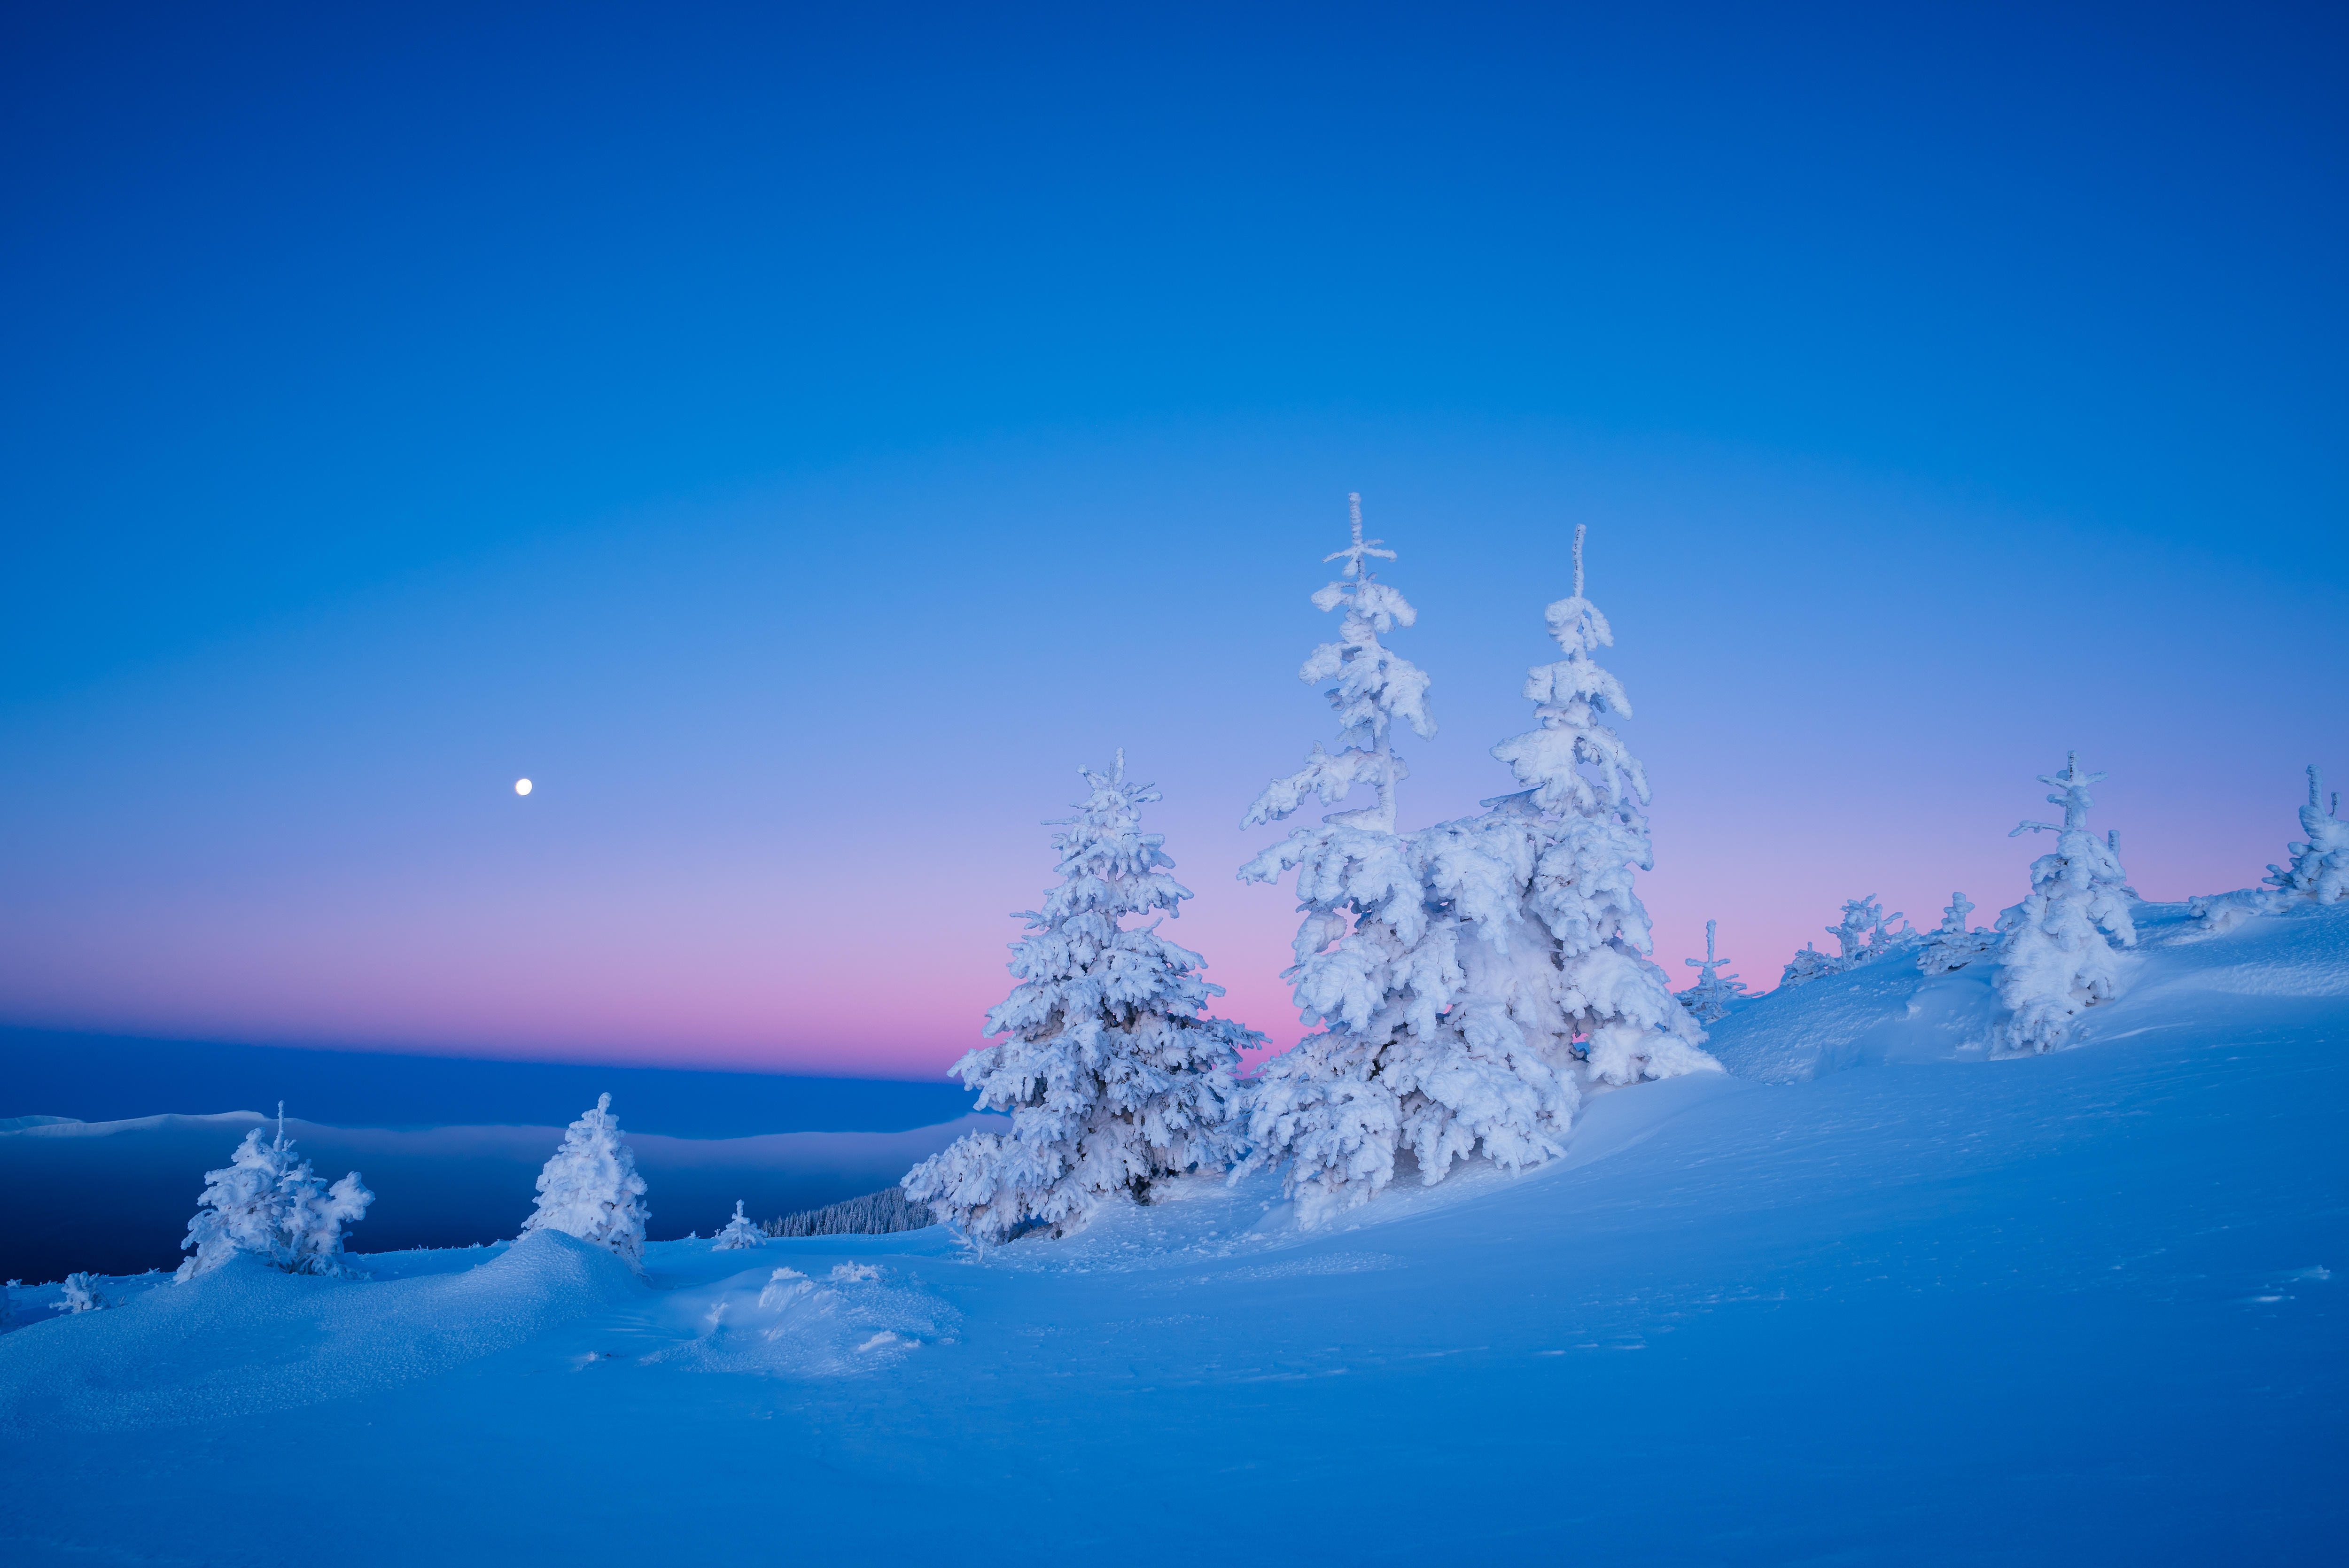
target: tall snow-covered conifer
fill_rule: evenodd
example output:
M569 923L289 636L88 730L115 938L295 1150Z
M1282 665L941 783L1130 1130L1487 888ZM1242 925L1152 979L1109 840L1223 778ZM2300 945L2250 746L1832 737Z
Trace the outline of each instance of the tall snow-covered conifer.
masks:
M2098 840L2085 826L2093 802L2086 788L2108 775L2082 773L2073 751L2064 773L2039 777L2056 789L2046 799L2065 808L2062 825L2024 820L2010 834L2054 832L2057 847L2031 866L2033 892L2023 903L2002 912L1996 926L2002 934L1996 983L2002 1001L2011 1011L1992 1044L1998 1055L2043 1053L2062 1044L2077 1012L2116 997L2123 973L2122 949L2137 944L2125 873L2114 851L2115 839Z
M535 1185L540 1197L521 1228L523 1234L538 1230L555 1230L611 1251L636 1268L640 1268L649 1213L643 1201L647 1190L616 1119L610 1113L611 1095L604 1093L595 1106L569 1126L561 1145L543 1169Z
M988 1034L1008 1037L968 1053L955 1068L984 1109L1011 1112L1010 1133L972 1133L907 1173L905 1191L982 1245L1003 1241L1030 1224L1073 1231L1117 1195L1146 1201L1152 1184L1169 1177L1231 1163L1237 1053L1261 1037L1235 1022L1199 1015L1224 990L1200 976L1201 957L1158 934L1159 919L1176 915L1190 892L1168 875L1163 837L1140 831L1139 807L1161 799L1153 788L1126 781L1122 750L1109 772L1082 771L1091 793L1053 838L1061 882L1048 893L1041 912L1025 912L1030 934L1012 944L1011 972L1020 982L988 1016Z
M1632 711L1621 684L1592 656L1614 641L1606 616L1585 596L1584 527L1578 525L1574 543L1574 593L1547 607L1546 622L1567 658L1531 669L1525 690L1541 726L1492 748L1528 789L1495 803L1493 816L1519 830L1535 861L1526 908L1543 933L1550 995L1568 1037L1578 1037L1589 1078L1612 1086L1722 1068L1702 1047L1705 1035L1673 996L1666 973L1651 960L1651 921L1634 889L1634 872L1652 869L1652 853L1643 810L1651 797L1644 769L1606 720Z
M1573 598L1550 606L1550 624L1570 658L1533 671L1526 689L1544 727L1494 748L1532 789L1492 802L1485 814L1401 835L1394 830L1392 722L1402 717L1425 736L1424 677L1376 643L1377 634L1412 621L1408 604L1367 572L1368 558L1393 559L1361 538L1358 505L1341 577L1315 597L1319 607L1349 611L1340 642L1317 649L1305 678L1331 680L1347 749L1334 758L1317 748L1303 773L1273 783L1248 813L1247 826L1288 815L1311 793L1334 805L1357 780L1381 787L1376 806L1334 814L1254 859L1241 875L1269 882L1293 866L1304 914L1290 975L1304 1018L1324 1029L1266 1066L1252 1108L1253 1163L1288 1162L1288 1187L1307 1223L1367 1200L1394 1178L1398 1151L1407 1150L1423 1183L1442 1181L1454 1161L1478 1153L1510 1170L1558 1154L1579 1099L1578 1036L1592 1078L1613 1083L1716 1068L1661 970L1647 958L1648 920L1630 887L1631 865L1646 865L1639 765L1599 718L1629 708L1615 680L1588 659L1590 645L1610 640L1603 619L1579 592Z
M1312 797L1335 807L1359 784L1377 791L1372 804L1329 814L1319 827L1299 828L1241 868L1242 880L1270 882L1293 869L1303 921L1293 944L1297 962L1286 973L1304 1020L1322 1030L1266 1064L1250 1102L1251 1167L1286 1165L1286 1185L1307 1224L1367 1201L1393 1179L1399 1149L1408 1149L1423 1182L1440 1181L1454 1160L1478 1151L1513 1169L1558 1153L1577 1102L1572 1082L1508 1016L1500 949L1477 953L1477 928L1497 929L1521 919L1519 891L1531 868L1515 835L1485 820L1449 823L1407 837L1396 831L1396 787L1408 772L1392 742L1398 721L1428 738L1436 728L1424 703L1428 677L1379 640L1416 619L1409 603L1369 567L1395 554L1362 536L1359 496L1350 496L1350 544L1325 559L1342 562L1339 577L1312 596L1318 609L1343 612L1338 640L1316 647L1299 675L1321 684L1340 722L1340 751L1315 746L1303 770L1271 782L1247 811L1244 827L1286 819ZM1533 960L1533 945L1520 942L1516 959Z

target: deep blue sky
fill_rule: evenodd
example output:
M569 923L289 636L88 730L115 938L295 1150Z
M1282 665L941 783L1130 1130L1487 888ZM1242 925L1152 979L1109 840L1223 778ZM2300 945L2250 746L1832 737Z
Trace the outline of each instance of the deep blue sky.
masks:
M1502 787L1482 749L1516 727L1564 531L1586 520L1660 795L1656 912L1673 967L1713 913L1754 981L1853 892L1881 892L1926 919L1961 875L1986 915L2020 894L2024 851L1999 838L2072 743L2107 766L2140 884L2169 896L2251 881L2289 832L2299 765L2344 754L2344 19L2336 7L858 8L16 6L0 23L0 494L1 1021L170 1033L911 1071L952 1058L999 985L999 944L1048 874L1040 830L1086 763L1120 742L1157 779L1217 975L1277 1033L1286 899L1231 888L1239 807L1324 727L1288 671L1324 628L1304 603L1357 488L1427 617L1404 648L1438 679L1421 821ZM926 988L894 973L918 948L953 974ZM505 786L548 775L526 828Z

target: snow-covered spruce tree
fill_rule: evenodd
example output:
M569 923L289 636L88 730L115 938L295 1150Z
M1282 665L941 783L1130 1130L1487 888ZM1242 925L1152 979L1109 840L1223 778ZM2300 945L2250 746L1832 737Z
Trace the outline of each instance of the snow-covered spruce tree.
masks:
M1720 970L1732 961L1716 956L1715 940L1717 921L1709 919L1706 924L1706 957L1702 960L1686 959L1683 964L1701 969L1696 984L1678 994L1682 1002L1700 1023L1710 1024L1726 1016L1731 1005L1748 989L1734 975L1721 975Z
M2043 1053L2062 1044L2077 1012L2117 996L2124 962L2113 944L2132 948L2137 944L2125 874L2110 840L2098 840L2085 825L2094 803L2086 787L2108 776L2081 773L2073 751L2064 772L2040 778L2056 789L2046 799L2065 808L2062 825L2024 820L2009 834L2051 831L2058 835L2055 851L2040 857L2031 866L2033 892L2023 903L2001 913L1996 928L2002 934L1996 982L2002 1002L2012 1011L1993 1040L1994 1055Z
M4 1332L13 1326L15 1315L15 1302L13 1293L22 1287L22 1280L11 1278L0 1284L0 1332Z
M761 1245L767 1236L760 1225L747 1217L742 1201L738 1200L733 1214L725 1226L714 1235L712 1251L748 1249Z
M2333 794L2330 811L2324 808L2321 772L2313 764L2308 766L2309 799L2297 813L2307 841L2288 845L2292 859L2290 866L2269 865L2265 884L2284 894L2308 896L2320 904L2330 904L2349 896L2349 822L2339 816L2339 793Z
M1454 1160L1480 1152L1506 1170L1538 1163L1559 1153L1579 1099L1577 1068L1610 1084L1718 1067L1698 1048L1703 1037L1647 954L1648 920L1631 887L1632 868L1648 864L1640 767L1600 719L1628 707L1619 685L1588 655L1612 639L1600 614L1581 594L1581 531L1577 532L1577 593L1550 606L1549 624L1569 658L1532 670L1526 690L1543 727L1494 748L1530 789L1488 802L1485 814L1399 836L1394 830L1392 724L1400 717L1426 735L1425 677L1376 644L1377 634L1411 619L1407 603L1366 572L1367 557L1393 558L1360 537L1359 511L1345 570L1315 602L1349 610L1340 642L1316 651L1306 677L1332 678L1347 749L1334 758L1317 748L1304 772L1272 784L1249 812L1247 826L1288 815L1311 793L1334 805L1356 781L1380 786L1376 806L1334 814L1254 859L1241 875L1268 882L1294 866L1304 921L1296 942L1296 998L1306 1019L1324 1029L1266 1066L1252 1108L1253 1163L1288 1162L1288 1186L1306 1223L1368 1200L1394 1177L1398 1150L1407 1149L1424 1184L1442 1181Z
M1326 688L1340 727L1340 750L1314 747L1303 769L1270 783L1247 812L1244 827L1287 819L1312 798L1336 807L1359 785L1376 791L1371 804L1328 814L1318 827L1299 828L1240 868L1243 881L1271 882L1293 869L1303 921L1293 944L1297 962L1286 972L1304 1021L1321 1029L1266 1064L1249 1101L1250 1169L1286 1165L1286 1188L1308 1225L1368 1200L1394 1178L1398 1150L1408 1148L1423 1182L1440 1181L1454 1160L1479 1150L1505 1167L1537 1163L1558 1152L1578 1099L1572 1080L1495 1005L1469 1005L1470 969L1487 967L1461 951L1463 923L1517 922L1532 862L1520 834L1485 821L1453 822L1409 838L1396 832L1396 788L1408 771L1392 741L1398 721L1425 738L1435 732L1424 701L1429 677L1380 641L1417 618L1410 603L1369 567L1395 554L1362 536L1359 496L1350 496L1350 543L1325 559L1342 562L1338 579L1313 594L1316 608L1343 613L1338 638L1313 650L1299 676ZM1531 965L1539 954L1528 940L1515 956Z
M207 1172L199 1212L190 1222L181 1248L191 1253L174 1272L181 1284L217 1268L241 1251L293 1274L344 1274L342 1226L360 1220L375 1198L353 1171L329 1187L316 1176L306 1160L297 1161L284 1130L284 1106L280 1103L275 1139L264 1144L262 1128L251 1129L225 1169Z
M1047 894L1042 911L1023 912L1030 934L1011 944L1015 988L987 1016L988 1035L1005 1038L966 1054L954 1069L986 1109L1012 1114L1009 1133L971 1133L907 1173L901 1183L906 1194L984 1247L1038 1225L1072 1232L1117 1196L1145 1202L1154 1182L1197 1170L1222 1171L1233 1161L1237 1053L1261 1037L1236 1022L1200 1015L1223 988L1202 978L1203 958L1158 934L1191 892L1172 878L1162 836L1140 831L1139 807L1162 799L1154 788L1126 781L1123 750L1108 771L1081 770L1091 790L1072 818L1052 821L1061 883Z
M1945 907L1939 928L1924 936L1918 960L1919 969L1928 975L1943 974L1961 968L1995 948L2000 943L1997 932L1970 928L1966 919L1976 906L1961 892L1953 892L1951 903Z
M640 1269L649 1213L643 1201L647 1189L616 1118L610 1114L611 1095L604 1093L595 1106L569 1126L560 1147L545 1164L535 1184L539 1195L533 1212L522 1224L523 1234L538 1230L554 1230L612 1251L633 1267Z
M1585 593L1585 529L1578 525L1574 537L1574 594L1547 607L1547 627L1568 657L1530 670L1525 690L1541 726L1492 748L1528 789L1494 803L1491 816L1522 831L1535 861L1525 909L1544 937L1541 958L1566 1038L1578 1037L1588 1078L1612 1086L1722 1068L1702 1048L1705 1034L1672 995L1667 974L1651 958L1651 921L1634 889L1634 872L1653 869L1652 851L1643 811L1651 798L1644 769L1605 720L1632 710L1619 682L1592 657L1599 647L1614 645L1610 626ZM1513 1013L1535 1029L1547 1029L1538 995L1513 998Z

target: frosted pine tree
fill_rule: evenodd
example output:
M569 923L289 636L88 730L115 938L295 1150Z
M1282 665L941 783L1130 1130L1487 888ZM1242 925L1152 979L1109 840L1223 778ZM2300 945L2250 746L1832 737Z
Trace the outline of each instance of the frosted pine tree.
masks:
M2331 904L2349 895L2349 822L2339 815L2339 792L2333 793L2328 811L2323 801L2321 774L2315 764L2308 766L2309 799L2299 810L2299 819L2307 841L2288 845L2292 860L2289 866L2270 865L2265 883L2286 896L2308 896L2320 904Z
M1010 1132L969 1134L905 1175L903 1190L982 1246L1004 1241L1031 1226L1073 1231L1116 1196L1145 1202L1154 1182L1197 1170L1222 1171L1232 1161L1237 1053L1261 1037L1232 1021L1200 1015L1223 988L1201 978L1202 957L1159 935L1158 925L1193 894L1170 876L1162 836L1140 831L1139 808L1161 799L1155 789L1126 781L1122 750L1109 771L1081 770L1091 793L1053 838L1061 880L1039 911L1025 912L1030 934L1012 944L1015 989L988 1015L988 1035L1007 1037L968 1053L954 1069L986 1109L1011 1113Z
M538 1230L554 1230L612 1251L633 1267L640 1269L649 1213L643 1201L647 1189L616 1120L610 1113L611 1095L604 1093L595 1106L569 1126L557 1150L545 1164L535 1184L539 1194L534 1210L521 1227L523 1234Z
M226 1168L208 1172L198 1211L181 1246L191 1253L174 1274L181 1284L215 1269L241 1251L293 1274L333 1274L344 1273L342 1227L361 1219L375 1198L353 1171L329 1187L315 1175L307 1160L295 1160L293 1143L285 1138L284 1109L281 1102L274 1140L264 1143L262 1128L250 1130Z
M1998 1055L2041 1053L2061 1046L2077 1012L2116 997L2124 969L2120 949L2137 944L2125 876L2111 840L2098 840L2085 826L2094 803L2087 788L2108 775L2081 773L2073 751L2064 773L2040 777L2056 789L2046 799L2065 808L2061 825L2025 820L2010 833L2051 832L2057 834L2056 850L2037 859L2030 869L2033 891L2023 903L2002 913L1996 926L2004 936L1999 950L1998 991L2011 1013L1992 1044Z
M1701 969L1696 984L1678 995L1682 1002L1700 1023L1710 1024L1726 1016L1731 1006L1748 988L1734 975L1719 973L1731 960L1717 956L1715 944L1717 921L1709 919L1706 923L1706 954L1704 960L1686 959L1684 965Z
M759 1224L747 1217L742 1201L738 1200L733 1214L724 1227L714 1235L712 1251L748 1249L761 1245L766 1238L765 1233Z
M1883 955L1907 934L1888 929L1890 922L1904 921L1906 914L1896 913L1887 916L1875 894L1845 903L1840 924L1826 929L1839 940L1839 972L1845 972Z
M1584 527L1577 526L1574 543L1574 593L1547 607L1546 619L1566 658L1530 670L1526 689L1541 726L1492 748L1528 789L1495 803L1493 816L1520 830L1535 861L1526 907L1543 939L1547 997L1521 997L1517 1010L1534 1028L1577 1038L1588 1078L1612 1086L1722 1068L1702 1048L1704 1032L1673 997L1666 973L1651 960L1651 922L1634 889L1634 872L1652 869L1652 851L1643 811L1651 798L1644 769L1606 720L1632 711L1619 681L1594 660L1596 649L1614 645L1607 618L1585 595Z
M1951 903L1945 907L1939 928L1925 935L1918 961L1920 971L1929 975L1955 971L1994 949L1999 944L1998 933L1969 927L1967 921L1975 905L1961 892L1953 892Z
M1424 705L1428 677L1379 640L1416 619L1410 603L1370 568L1395 554L1362 536L1359 496L1350 496L1350 543L1325 560L1342 562L1338 578L1312 596L1318 609L1343 612L1338 640L1317 646L1299 674L1321 684L1339 720L1340 750L1314 748L1303 770L1268 784L1243 820L1249 828L1289 817L1311 797L1336 807L1359 785L1376 791L1371 804L1331 813L1251 859L1240 877L1270 883L1293 869L1303 921L1293 945L1297 962L1286 972L1304 1021L1321 1029L1266 1064L1250 1103L1251 1168L1286 1165L1286 1186L1308 1225L1370 1199L1396 1176L1398 1151L1407 1149L1423 1183L1441 1181L1454 1160L1480 1151L1506 1168L1540 1162L1559 1151L1576 1104L1574 1084L1508 1015L1508 965L1539 965L1538 947L1521 940L1512 954L1493 940L1522 918L1522 891L1533 870L1521 833L1490 820L1447 823L1409 838L1396 832L1396 787L1408 772L1392 742L1398 721L1425 738L1436 728Z

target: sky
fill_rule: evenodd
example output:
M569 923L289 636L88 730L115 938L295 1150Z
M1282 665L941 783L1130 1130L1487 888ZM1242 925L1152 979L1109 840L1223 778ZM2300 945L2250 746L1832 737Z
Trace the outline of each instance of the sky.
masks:
M2006 837L2075 747L2147 898L2246 886L2284 849L2313 761L2348 786L2343 15L2319 6L857 6L12 7L0 31L0 1025L171 1038L874 1077L934 1078L977 1041L1019 921L1051 881L1049 827L1116 748L1166 793L1151 818L1195 896L1174 934L1205 954L1231 1014L1288 1044L1290 895L1233 876L1275 830L1238 830L1247 801L1331 730L1297 665L1335 626L1309 605L1356 490L1420 619L1391 645L1431 673L1438 736L1406 748L1405 828L1465 814L1512 783L1487 749L1530 721L1520 690L1580 524L1654 797L1656 956L1681 977L1709 919L1756 987L1861 893L1930 926L1957 888L1983 921L2023 894L2038 841Z

